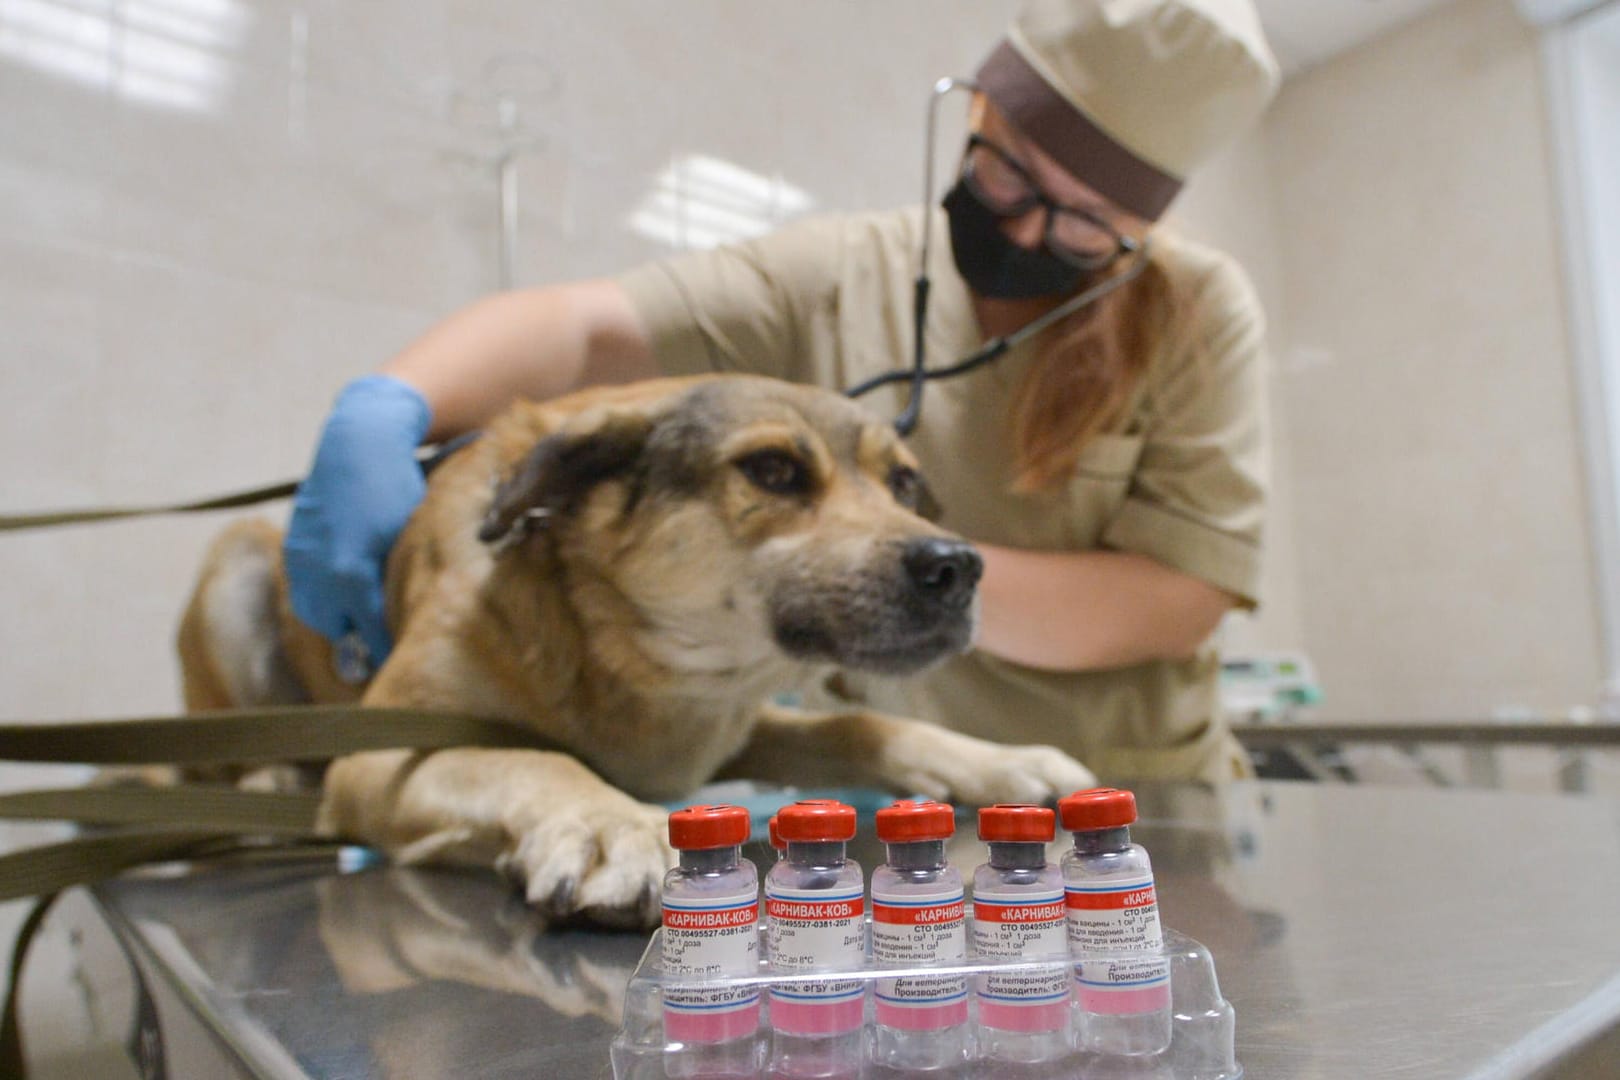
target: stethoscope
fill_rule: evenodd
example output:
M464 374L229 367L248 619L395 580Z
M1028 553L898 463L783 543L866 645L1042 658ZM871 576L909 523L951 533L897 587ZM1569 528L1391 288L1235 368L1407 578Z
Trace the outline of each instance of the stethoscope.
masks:
M904 437L912 433L919 419L924 386L928 381L963 375L989 363L1060 320L1127 284L1148 267L1149 242L1144 241L1124 271L1079 293L1011 333L991 339L978 350L948 367L933 369L926 368L924 330L930 291L929 260L933 227L934 168L938 103L948 94L957 90L977 91L978 87L972 80L948 77L937 80L930 94L926 123L922 237L918 275L914 283L913 312L913 361L910 369L900 368L870 378L845 391L847 397L858 398L879 387L902 381L911 383L907 403L894 422L895 430Z

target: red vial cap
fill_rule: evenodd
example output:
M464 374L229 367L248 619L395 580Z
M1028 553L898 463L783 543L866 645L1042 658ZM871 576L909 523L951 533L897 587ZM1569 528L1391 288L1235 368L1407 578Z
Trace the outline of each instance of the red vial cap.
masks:
M901 801L876 812L876 832L879 839L885 843L944 840L955 833L955 814L952 806L934 801Z
M773 815L768 821L768 828L769 840L771 847L779 851L785 847L785 843L781 838L779 830L779 823L777 815Z
M679 850L696 850L740 845L746 840L750 832L749 812L743 807L732 805L699 805L672 812L669 818L668 831L671 845Z
M1048 808L1030 804L999 804L980 809L978 816L978 838L987 842L1050 842L1055 836L1055 812Z
M1110 788L1097 788L1075 792L1058 800L1058 808L1064 829L1072 832L1126 826L1138 820L1134 796L1130 791Z
M856 813L853 807L835 800L821 799L801 801L782 808L778 813L778 834L784 842L826 842L847 841L854 837L856 829Z

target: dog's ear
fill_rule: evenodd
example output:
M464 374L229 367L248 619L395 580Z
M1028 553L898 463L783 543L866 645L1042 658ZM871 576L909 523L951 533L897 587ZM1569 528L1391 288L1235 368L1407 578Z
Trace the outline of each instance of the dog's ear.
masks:
M497 486L492 503L477 534L483 542L504 545L520 539L539 523L568 511L595 485L626 470L640 455L653 424L645 414L610 413L589 421L582 431L572 424L540 441Z

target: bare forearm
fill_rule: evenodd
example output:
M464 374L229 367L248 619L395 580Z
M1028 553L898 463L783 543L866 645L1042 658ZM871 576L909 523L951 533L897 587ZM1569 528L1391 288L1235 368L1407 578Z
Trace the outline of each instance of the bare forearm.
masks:
M1037 552L979 544L986 568L981 585L981 621L976 646L1000 658L1035 667L1056 670L1082 670L1120 667L1149 660L1190 656L1215 628L1235 599L1223 590L1141 555L1113 551Z
M658 373L646 334L622 290L612 281L598 280L557 286L500 293L474 303L441 322L383 366L382 371L410 383L425 396L434 414L429 439L443 439L479 426L517 397L546 399L585 385L629 381Z

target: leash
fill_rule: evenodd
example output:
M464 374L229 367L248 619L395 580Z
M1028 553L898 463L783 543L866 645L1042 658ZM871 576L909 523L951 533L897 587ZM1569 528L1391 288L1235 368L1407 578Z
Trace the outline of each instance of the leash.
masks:
M19 1018L19 987L25 959L47 912L64 889L90 884L149 863L264 855L297 846L326 851L349 841L314 832L319 795L243 791L226 784L185 784L161 787L133 784L42 789L0 795L0 819L68 821L88 828L81 835L0 855L0 902L33 896L41 897L24 922L15 943L0 1025L0 1077L26 1077ZM475 715L412 709L327 705L212 711L179 716L32 724L0 724L0 761L90 764L255 764L331 758L360 751L400 748L426 750L463 746L557 749L520 724Z
M111 521L153 516L203 512L240 508L289 497L295 494L302 481L297 479L194 501L135 506L88 508L52 511L0 514L0 532L22 531L50 527ZM438 444L422 448L416 454L424 475L429 474L451 455L477 438L480 432L472 431Z
M333 758L360 751L405 748L424 750L462 746L555 749L554 745L515 723L459 713L328 705L203 712L185 716L39 724L0 724L0 760L108 765L163 764L256 764ZM66 821L105 830L0 855L0 902L92 883L138 865L173 858L196 843L243 835L291 839L314 838L318 795L242 791L225 784L183 784L165 787L127 784L24 791L0 796L0 818Z
M0 515L0 531L18 531L48 527L182 513L202 512L247 506L291 496L297 490L298 482L290 481L221 496L191 502L133 507L113 507Z
M133 1022L124 1043L125 1052L139 1080L168 1080L169 1074L159 1014L145 974L124 934L115 931L110 935L124 958L131 976L133 996ZM14 989L20 974L20 957L26 954L46 915L60 897L58 892L37 901L20 928L8 984L9 991L0 1020L0 1077L23 1077L27 1072L19 1034L19 1017L15 1003Z

